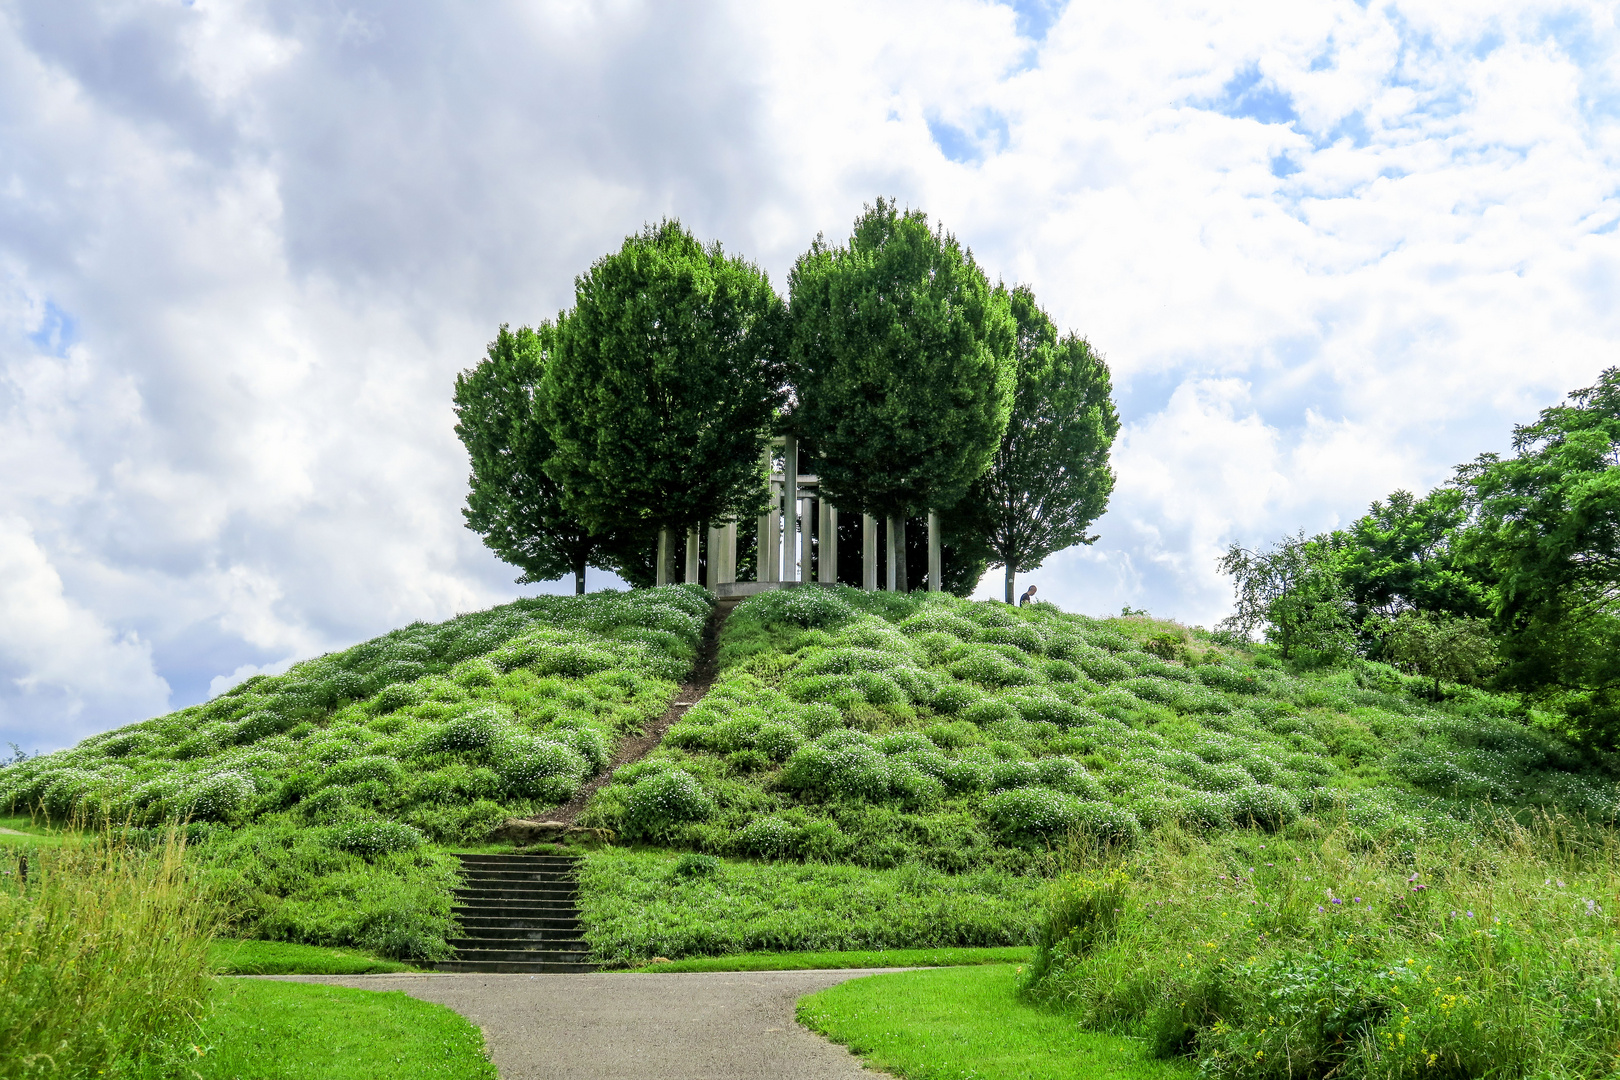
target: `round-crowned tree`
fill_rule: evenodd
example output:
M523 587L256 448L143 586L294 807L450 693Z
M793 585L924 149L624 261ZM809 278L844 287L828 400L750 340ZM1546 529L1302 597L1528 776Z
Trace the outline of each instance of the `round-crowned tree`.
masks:
M704 246L676 221L667 220L626 239L621 249L598 260L576 283L576 306L559 322L555 349L540 384L538 403L555 446L545 470L562 488L564 507L593 531L637 533L662 526L681 531L700 522L752 516L762 500L761 452L784 397L786 309L761 270L742 259L726 255L718 244Z
M455 430L468 452L472 469L464 519L498 557L524 571L518 582L548 581L574 574L577 593L584 593L586 565L615 572L631 582L646 576L642 565L651 542L648 531L601 531L590 529L563 506L561 487L543 468L555 450L553 441L536 408L536 392L557 343L557 325L548 321L533 329L501 326L483 361L456 377L454 403L458 421Z
M797 402L790 422L813 446L822 493L842 510L887 515L954 505L990 463L1006 426L1014 382L1014 325L1005 291L992 287L967 250L941 228L930 228L926 215L880 199L857 219L848 244L834 247L819 238L797 262L788 279L793 328L790 361Z
M989 468L973 482L966 496L942 518L946 535L966 557L960 561L1004 567L1005 602L1013 603L1016 574L1037 568L1052 552L1096 540L1086 530L1104 512L1115 481L1108 457L1120 425L1111 395L1110 371L1082 337L1062 335L1025 285L1011 291L1010 304L1017 327L1016 384L1010 418Z

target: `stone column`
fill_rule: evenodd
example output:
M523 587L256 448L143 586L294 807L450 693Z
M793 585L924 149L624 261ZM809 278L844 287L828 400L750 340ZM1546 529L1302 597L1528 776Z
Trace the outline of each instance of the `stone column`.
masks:
M938 511L929 509L927 519L928 561L928 591L937 592L942 590L942 560L941 545L942 541Z
M838 580L838 532L837 511L826 499L819 499L820 509L818 528L819 545L817 571L817 581L827 584L836 584Z
M801 571L800 580L807 582L812 581L813 545L813 525L817 500L808 496L802 500L802 520L800 542L800 561Z
M667 527L660 527L657 550L655 576L655 583L660 586L671 584L669 569L672 563L673 531Z
M706 531L705 543L707 554L707 576L706 586L712 591L719 582L722 568L721 552L725 528L710 524Z
M895 579L898 592L909 592L909 583L907 569L906 544L907 527L905 515L896 515L896 535L893 548L896 553L895 558Z
M723 530L721 583L735 583L737 574L738 538L738 524L734 521L728 523Z
M700 531L699 526L695 525L690 528L686 538L685 551L685 567L684 582L690 584L697 584L700 580Z
M784 438L784 460L783 505L785 517L783 526L784 550L780 580L789 582L800 580L797 568L797 522L799 510L799 498L797 478L799 469L797 437L789 433Z
M862 514L862 568L863 590L868 591L876 591L878 587L878 567L877 521L873 515Z
M886 520L886 549L885 553L886 569L886 587L888 591L895 592L900 585L901 580L897 575L897 565L902 561L896 558L896 542L900 534L897 515L887 515Z
M771 501L768 513L767 544L765 555L765 569L761 581L778 582L782 579L782 531L783 515L781 486L773 482L771 489Z
M759 515L756 542L757 552L755 573L757 582L769 581L769 538L771 513L768 509L764 514ZM772 459L771 449L768 444L762 452L764 473L768 492L774 491L770 478Z

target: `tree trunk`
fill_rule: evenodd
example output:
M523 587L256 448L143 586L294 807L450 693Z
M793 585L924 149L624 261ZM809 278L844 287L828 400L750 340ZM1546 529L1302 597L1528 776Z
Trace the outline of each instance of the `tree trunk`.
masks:
M585 555L576 556L574 570L576 590L576 595L584 595L586 590L585 577L586 579L587 560Z
M1005 564L1005 602L1009 605L1014 604L1015 576L1015 567L1010 559Z

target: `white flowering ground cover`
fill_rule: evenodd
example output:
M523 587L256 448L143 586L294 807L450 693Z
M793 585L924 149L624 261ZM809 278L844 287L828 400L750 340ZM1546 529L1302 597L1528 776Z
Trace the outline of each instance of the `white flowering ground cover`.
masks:
M208 702L94 737L73 748L0 769L0 808L141 827L183 818L212 894L223 902L238 934L329 945L352 944L400 958L430 959L444 954L455 862L443 846L482 841L493 823L562 803L608 763L617 740L663 712L692 663L711 604L701 589L684 587L526 600L434 625L419 624L296 666L283 676L255 678Z
M1038 882L1057 866L1053 851L1077 833L1125 849L1164 828L1197 835L1231 832L1286 833L1334 821L1372 845L1467 834L1486 807L1549 806L1593 820L1612 820L1616 809L1615 774L1513 716L1512 701L1456 686L1444 702L1429 701L1424 683L1372 662L1319 671L1291 671L1265 650L1218 644L1209 634L1142 617L1094 620L1041 604L1020 608L927 594L900 595L816 588L765 594L740 604L723 631L718 682L646 759L621 769L595 797L583 821L615 829L628 843L719 857L712 873L678 874L670 861L597 855L582 901L588 936L604 960L767 947L742 916L784 864L827 865L882 874L898 869L999 881L980 913L966 918L959 888L885 889L879 916L851 921L836 894L853 886L827 879L822 902L806 876L792 878L792 910L772 913L773 947L797 949L1000 944L1025 941L1042 915L1013 881ZM916 914L932 903L934 922Z

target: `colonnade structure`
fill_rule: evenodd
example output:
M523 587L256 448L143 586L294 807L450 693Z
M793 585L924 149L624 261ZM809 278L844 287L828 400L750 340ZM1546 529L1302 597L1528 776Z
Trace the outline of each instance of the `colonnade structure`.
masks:
M776 437L762 453L771 491L767 511L757 518L756 581L737 582L738 523L734 521L691 528L684 539L684 576L679 575L681 538L669 527L659 530L656 584L700 583L703 554L708 553L708 588L721 598L738 598L756 593L809 584L813 567L815 585L838 583L838 509L818 494L818 476L800 472L800 455L796 435ZM905 517L897 515L887 517L884 587L889 591L906 591L905 556ZM873 515L862 515L862 587L869 592L878 590L878 522ZM942 590L940 528L936 510L927 514L928 550L927 590ZM775 450L781 448L783 468L774 469Z

